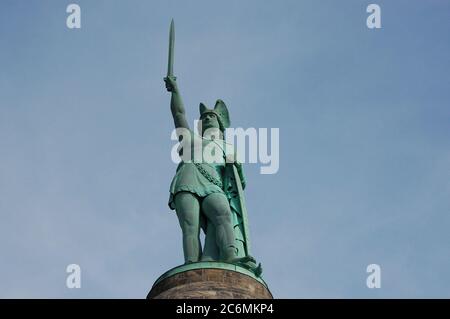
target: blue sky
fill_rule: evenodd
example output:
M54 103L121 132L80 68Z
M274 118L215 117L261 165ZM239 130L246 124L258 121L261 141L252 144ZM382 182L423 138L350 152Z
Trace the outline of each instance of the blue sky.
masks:
M157 276L182 262L181 232L175 215L167 207L169 184L177 166L170 161L172 121L169 108L169 96L162 81L167 67L168 26L173 16L176 24L175 70L191 124L197 118L199 101L211 106L218 97L228 103L233 127L280 128L280 171L274 175L259 175L259 165L246 164L247 184L246 194L254 256L263 263L264 277L275 297L294 298L450 297L450 177L450 2L446 1L208 1L73 1L81 6L82 29L70 31L65 25L67 1L0 1L0 297L112 298L144 298ZM382 6L382 30L369 30L366 26L366 6L373 2ZM66 289L66 265L78 263L82 270L82 289ZM373 263L381 265L382 288L366 288L366 266Z

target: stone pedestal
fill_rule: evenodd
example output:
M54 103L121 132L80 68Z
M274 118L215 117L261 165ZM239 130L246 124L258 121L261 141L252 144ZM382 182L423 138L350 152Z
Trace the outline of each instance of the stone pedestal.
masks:
M263 279L254 275L253 273L244 268L232 264L213 262L200 262L181 266L175 268L170 270L164 274L156 281L147 297L149 299L272 299L273 297Z

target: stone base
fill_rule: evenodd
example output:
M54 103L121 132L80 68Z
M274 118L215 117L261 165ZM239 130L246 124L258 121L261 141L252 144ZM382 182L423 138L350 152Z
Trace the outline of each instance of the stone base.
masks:
M262 278L257 278L247 270L238 266L229 264L210 262L200 262L181 266L173 269L164 274L156 281L146 299L274 299Z

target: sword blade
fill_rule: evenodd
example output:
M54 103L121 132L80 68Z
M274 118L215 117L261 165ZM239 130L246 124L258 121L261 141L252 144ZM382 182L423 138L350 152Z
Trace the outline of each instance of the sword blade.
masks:
M173 68L174 52L175 32L174 21L172 18L170 26L169 40L169 44L168 63L167 76L173 76Z

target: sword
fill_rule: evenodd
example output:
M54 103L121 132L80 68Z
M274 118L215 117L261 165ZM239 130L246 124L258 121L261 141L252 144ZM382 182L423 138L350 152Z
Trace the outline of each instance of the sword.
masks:
M175 78L173 74L173 66L174 56L174 52L175 32L174 21L172 18L170 26L169 39L169 43L168 62L167 77L171 77Z

